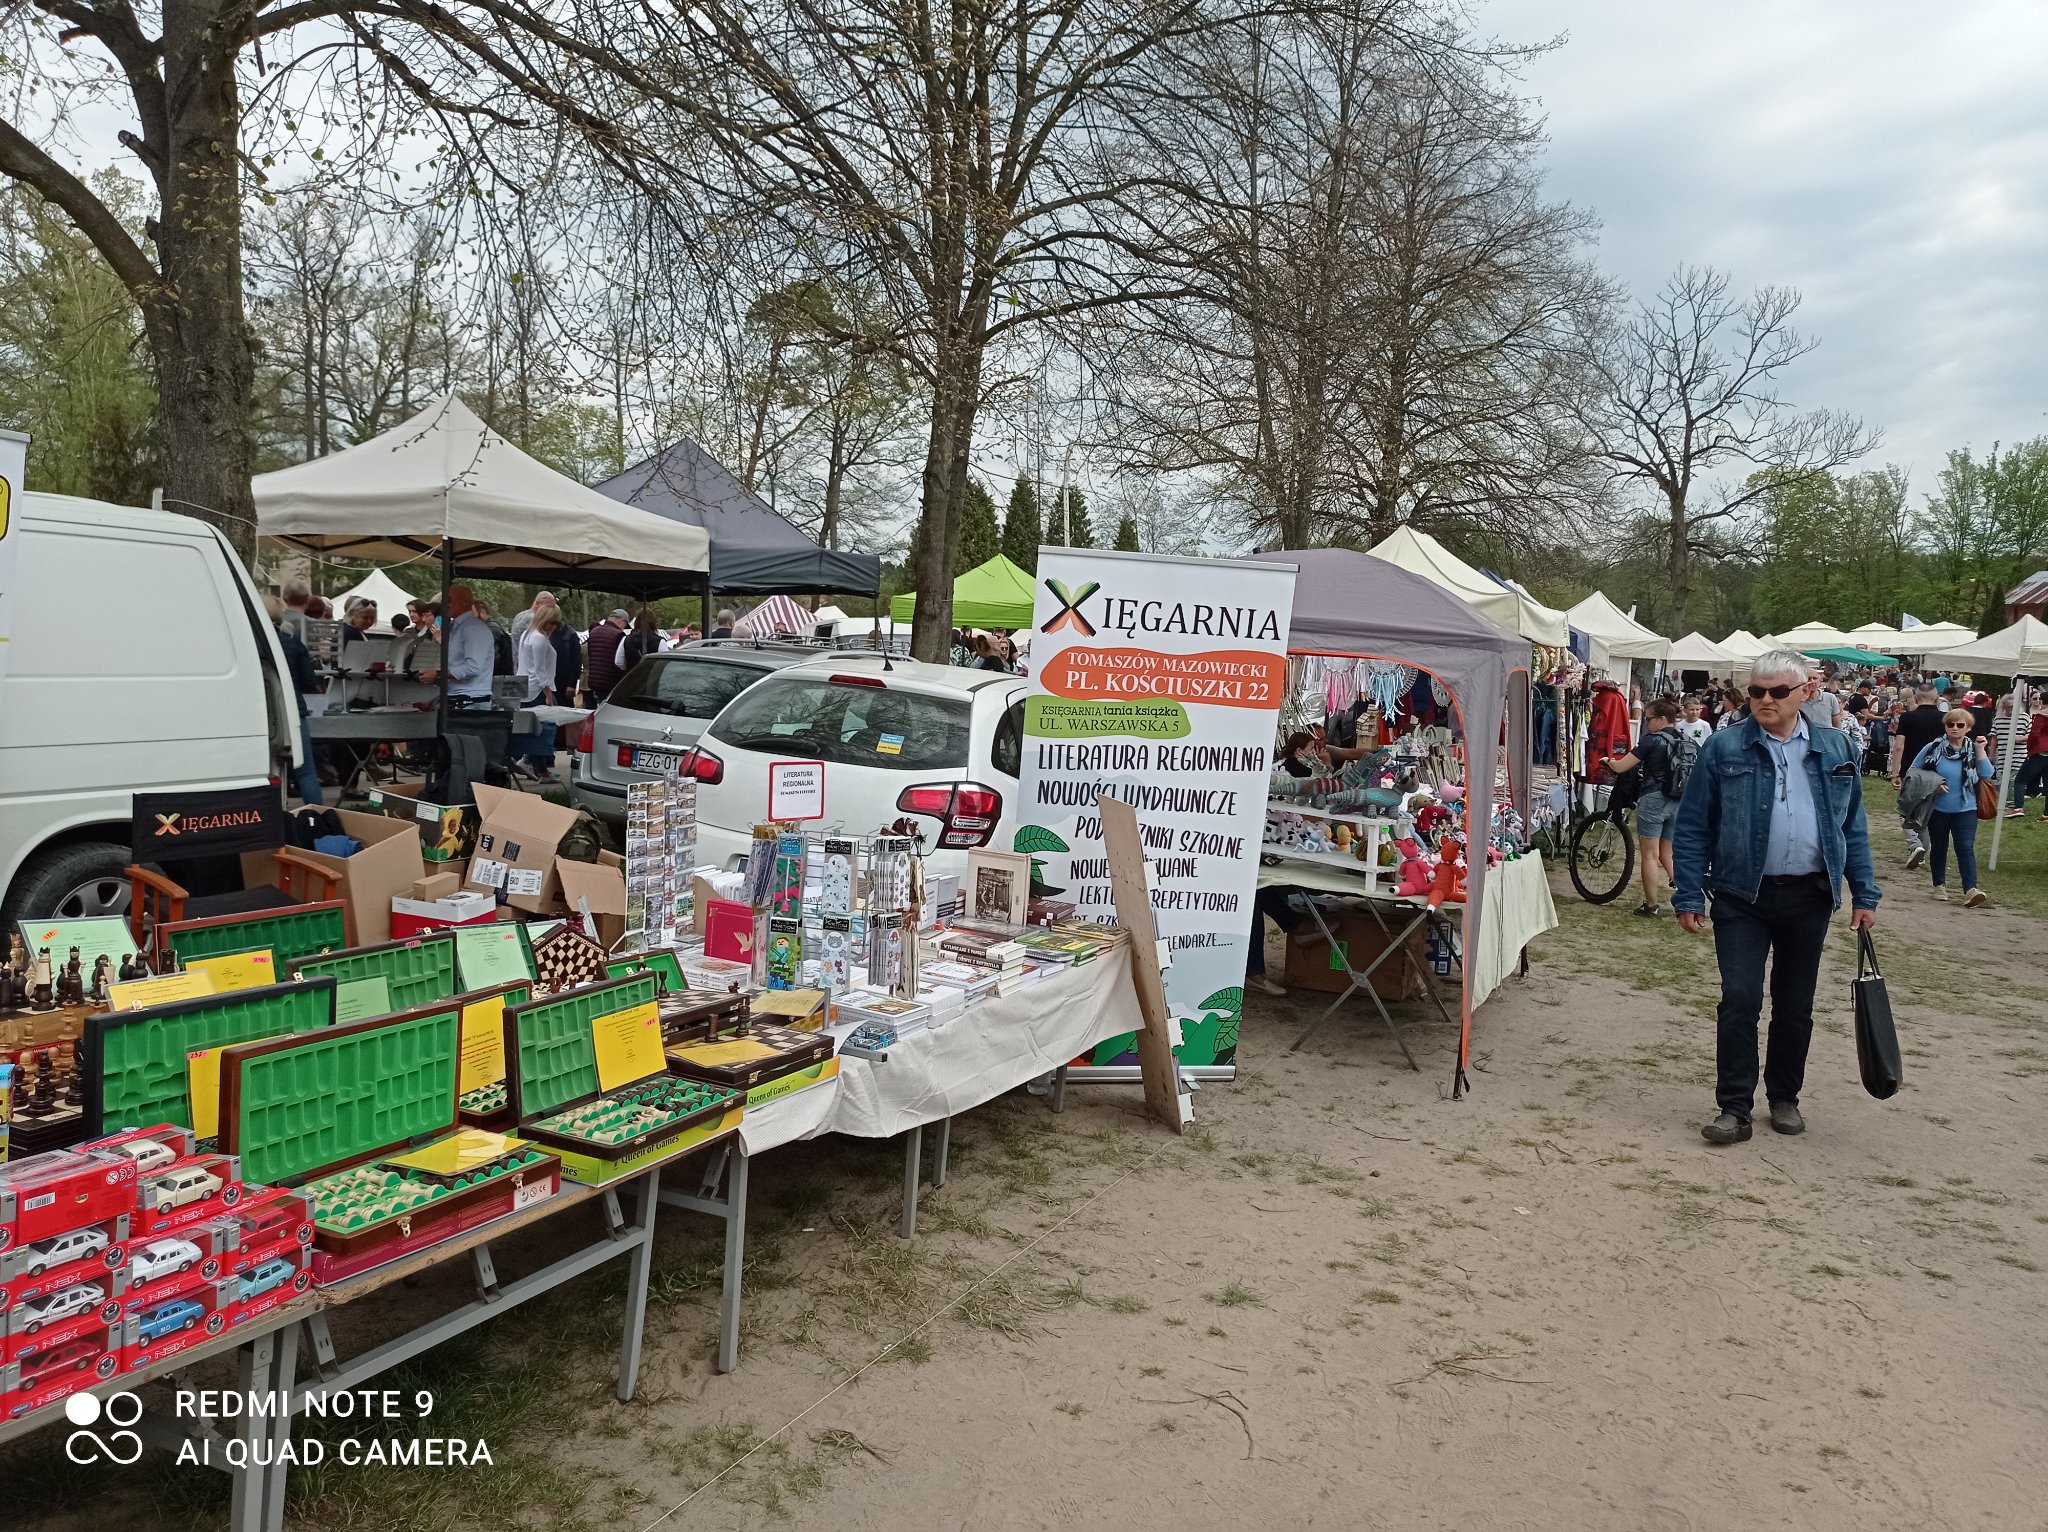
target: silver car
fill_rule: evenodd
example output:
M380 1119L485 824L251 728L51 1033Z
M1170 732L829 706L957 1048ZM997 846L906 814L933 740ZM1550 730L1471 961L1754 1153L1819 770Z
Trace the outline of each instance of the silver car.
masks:
M624 824L628 789L632 782L674 777L684 755L727 703L768 674L821 652L818 646L725 639L700 641L643 658L621 678L610 695L582 725L571 767L571 790L575 802L609 824Z

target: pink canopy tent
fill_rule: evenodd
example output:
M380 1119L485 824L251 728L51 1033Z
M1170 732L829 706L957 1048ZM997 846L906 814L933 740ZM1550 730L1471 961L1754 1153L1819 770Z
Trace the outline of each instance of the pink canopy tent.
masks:
M787 595L778 593L770 596L734 624L733 632L736 637L768 638L778 635L808 636L813 632L816 622L815 616Z

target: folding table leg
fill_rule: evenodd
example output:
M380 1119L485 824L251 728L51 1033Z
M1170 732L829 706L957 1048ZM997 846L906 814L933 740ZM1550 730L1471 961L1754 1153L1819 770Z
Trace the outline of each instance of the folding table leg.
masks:
M285 1402L271 1425L274 1439L280 1448L292 1438L292 1416L288 1403L295 1384L299 1326L293 1323L275 1334L276 1347L272 1398ZM263 1532L282 1532L287 1476L287 1467L279 1462L271 1470L264 1494Z
M946 1182L952 1117L948 1116L940 1120L934 1154L933 1181L934 1188L942 1188Z
M628 1259L628 1288L626 1298L617 1395L622 1402L634 1398L643 1345L646 1308L650 1282L655 1214L659 1199L659 1168L638 1179L636 1190L636 1207L630 1235L636 1247Z
M903 1182L903 1196L899 1227L899 1236L908 1240L915 1236L922 1153L922 1124L909 1130L905 1137L905 1158Z
M716 1370L728 1374L738 1366L745 1231L746 1227L749 1163L743 1147L736 1142L728 1149L726 1165L726 1243L720 1314L720 1335Z
M1050 1109L1055 1114L1063 1114L1065 1102L1065 1091L1068 1080L1068 1066L1063 1064L1054 1071L1050 1096Z

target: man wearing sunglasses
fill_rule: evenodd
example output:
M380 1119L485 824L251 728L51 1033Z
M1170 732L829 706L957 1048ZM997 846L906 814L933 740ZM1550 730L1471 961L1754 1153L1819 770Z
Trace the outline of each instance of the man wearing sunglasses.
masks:
M1677 812L1673 837L1674 905L1681 928L1694 933L1709 925L1709 898L1722 991L1717 1013L1717 1117L1700 1130L1709 1144L1728 1145L1750 1140L1758 1067L1758 1034L1768 965L1772 1013L1762 1074L1772 1127L1793 1135L1805 1130L1798 1104L1812 1028L1813 998L1828 926L1846 880L1852 901L1851 927L1873 926L1879 900L1864 814L1856 748L1840 730L1815 726L1800 712L1808 678L1804 657L1780 649L1758 657L1751 667L1748 720L1717 732L1700 753Z

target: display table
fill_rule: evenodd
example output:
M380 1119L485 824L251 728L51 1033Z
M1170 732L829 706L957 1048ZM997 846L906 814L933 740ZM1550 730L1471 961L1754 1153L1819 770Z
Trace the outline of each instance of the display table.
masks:
M839 1074L745 1113L734 1150L708 1171L700 1194L663 1190L663 1202L727 1218L725 1306L722 1310L718 1369L730 1372L737 1364L738 1315L748 1161L786 1143L835 1132L868 1139L905 1135L904 1190L899 1232L908 1239L915 1231L926 1125L939 1126L933 1165L933 1184L944 1185L952 1117L1047 1074L1056 1074L1098 1042L1144 1026L1130 969L1134 947L1127 943L1092 963L1077 966L1003 996L991 996L940 1027L915 1029L878 1060L841 1055ZM725 1179L724 1215L713 1205L719 1171Z
M1367 879L1326 862L1287 856L1270 865L1262 861L1258 875L1259 887L1279 886L1336 896L1370 912L1388 938L1385 949L1361 970L1346 969L1350 983L1287 1049L1295 1052L1353 993L1366 993L1413 1069L1418 1068L1398 1025L1371 985L1371 976L1382 964L1397 958L1416 968L1425 992L1447 1022L1452 1020L1428 970L1408 953L1408 937L1432 921L1440 923L1467 967L1475 1010L1517 965L1528 943L1558 923L1541 855L1532 850L1515 860L1487 869L1479 951L1466 951L1462 940L1465 905L1452 903L1431 911L1424 897L1370 892ZM1311 914L1334 953L1339 947L1315 899L1308 901Z

